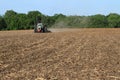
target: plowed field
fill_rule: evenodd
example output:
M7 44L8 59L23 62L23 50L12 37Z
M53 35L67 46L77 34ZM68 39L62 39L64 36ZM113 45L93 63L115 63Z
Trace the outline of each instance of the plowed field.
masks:
M31 30L8 31L0 31L0 80L120 80L120 29L50 29L54 32L50 33L44 33L38 34L40 33L35 33Z

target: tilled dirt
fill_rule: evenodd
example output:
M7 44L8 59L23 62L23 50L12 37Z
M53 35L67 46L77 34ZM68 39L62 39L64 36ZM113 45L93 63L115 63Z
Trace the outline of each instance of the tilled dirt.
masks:
M9 31L1 31L0 34L0 80L120 80L120 29L50 29L54 32L50 33L35 33L31 30Z

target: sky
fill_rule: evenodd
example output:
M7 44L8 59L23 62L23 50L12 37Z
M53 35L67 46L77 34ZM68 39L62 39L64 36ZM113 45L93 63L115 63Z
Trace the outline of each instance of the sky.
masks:
M36 11L36 10L41 12L42 13L46 15L52 16L52 15L61 13L65 15L80 15L85 16L99 14L107 15L111 13L116 13L120 14L120 0L0 0L0 15L4 15L7 10L14 10L15 12L22 13L26 13L26 14L30 11Z

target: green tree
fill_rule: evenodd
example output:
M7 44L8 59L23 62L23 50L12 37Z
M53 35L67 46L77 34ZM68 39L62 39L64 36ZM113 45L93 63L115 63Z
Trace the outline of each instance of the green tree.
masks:
M4 18L7 24L7 29L9 30L16 29L16 27L15 27L18 20L16 18L18 17L16 16L17 14L18 13L12 10L8 10L8 12L7 10L4 16Z
M38 11L29 11L27 15L28 19L28 21L27 19L29 27L27 28L33 28L34 24L36 24L38 19L41 19L42 15L43 14Z
M0 18L0 30L6 29L7 27L7 25L3 17L1 15Z
M90 27L94 27L98 28L107 27L107 25L108 25L106 16L99 14L91 16L90 17Z
M56 20L59 19L60 17L61 19L67 17L65 15L61 14L56 14L52 17Z
M27 22L28 24L27 19L27 15L22 13L18 14L17 13L17 18L18 22L16 23L17 29L27 29L27 25L28 27Z
M53 16L47 16L43 15L42 18L42 20L43 24L49 26L47 27L51 27L55 22L56 21Z
M117 28L120 27L120 15L115 13L112 13L108 15L107 18L109 27L113 28Z

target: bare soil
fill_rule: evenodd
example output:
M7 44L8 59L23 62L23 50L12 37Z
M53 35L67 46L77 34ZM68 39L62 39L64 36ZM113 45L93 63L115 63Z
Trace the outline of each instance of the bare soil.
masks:
M29 30L9 31L0 31L0 80L120 80L120 29L100 29L102 28L97 29L93 28L95 29L49 29L53 32L51 33L33 33L33 30Z

